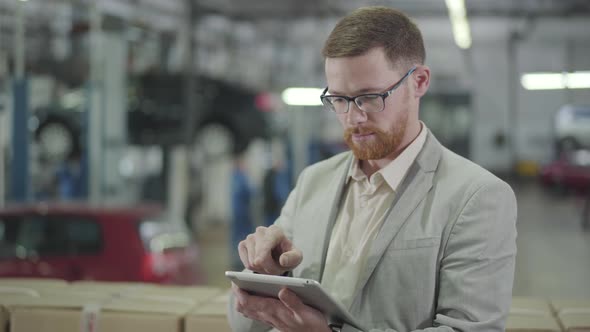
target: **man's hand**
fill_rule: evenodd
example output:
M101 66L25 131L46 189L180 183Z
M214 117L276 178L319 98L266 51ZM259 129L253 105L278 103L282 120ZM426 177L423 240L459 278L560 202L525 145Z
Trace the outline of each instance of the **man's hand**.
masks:
M300 264L303 258L301 251L295 248L292 243L284 234L280 227L273 225L267 228L265 227L258 227L255 233L248 235L247 238L239 243L238 247L240 259L246 268L254 272L272 275L280 275L293 269Z
M232 283L232 290L235 295L235 302L236 310L248 318L263 322L282 332L331 332L327 321L323 314L315 309L306 305L292 292L287 289L282 289L279 293L279 300L272 298L250 295L245 292Z

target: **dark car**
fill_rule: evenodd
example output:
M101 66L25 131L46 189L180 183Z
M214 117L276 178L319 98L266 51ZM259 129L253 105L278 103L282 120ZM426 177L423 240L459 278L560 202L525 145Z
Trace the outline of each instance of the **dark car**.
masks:
M216 125L225 128L230 135L235 150L241 151L245 149L250 141L256 138L266 138L269 134L269 130L266 115L257 105L256 100L257 94L252 90L233 84L202 76L195 77L195 109L188 111L184 103L184 76L177 74L149 73L137 77L132 85L134 90L130 94L130 108L128 118L128 130L131 143L141 145L148 144L174 144L185 143L185 131L189 112L195 112L192 136L210 125Z
M184 101L184 78L181 74L148 73L130 79L128 94L127 130L129 143L135 145L170 145L186 143L186 136L188 113ZM217 126L225 129L229 136L235 151L243 151L254 138L269 138L270 132L267 116L257 105L257 92L246 88L204 76L196 76L194 96L196 103L194 111L195 115L191 133L192 138L209 126ZM33 113L37 124L34 137L40 146L41 154L50 159L62 160L81 151L84 145L82 135L85 118L84 94L82 90L69 95L76 95L80 102L77 106L66 108L62 105L54 105L38 108Z
M181 223L172 223L163 218L160 209L156 207L96 207L85 205L41 205L18 206L0 209L0 277L26 277L63 279L68 281L85 280L147 282L165 284L198 284L203 282L197 245Z

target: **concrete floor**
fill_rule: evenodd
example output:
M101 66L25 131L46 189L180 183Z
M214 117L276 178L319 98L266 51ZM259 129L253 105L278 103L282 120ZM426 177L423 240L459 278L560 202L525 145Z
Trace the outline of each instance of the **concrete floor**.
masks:
M551 194L534 183L513 185L519 203L518 233L518 252L513 295L522 296L533 296L549 298L581 298L590 299L590 231L582 231L580 219L582 204L582 200L576 197ZM217 224L201 232L199 239L201 245L203 262L209 284L221 287L230 287L222 273L229 268L229 246L226 226Z
M590 231L583 231L581 224L582 199L571 195L567 196L559 195L545 191L537 185L530 184L526 185L513 186L517 195L519 212L518 225L518 250L514 289L512 294L526 296L538 296L550 298L583 298L590 299Z

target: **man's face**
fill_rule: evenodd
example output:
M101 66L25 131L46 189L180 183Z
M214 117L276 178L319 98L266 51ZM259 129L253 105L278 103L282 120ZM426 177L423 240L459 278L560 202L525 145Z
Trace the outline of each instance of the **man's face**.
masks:
M354 102L350 103L348 113L337 114L338 118L344 129L344 138L347 144L357 158L361 160L378 160L397 154L406 142L406 129L409 121L414 121L414 116L410 115L410 97L408 86L411 76L385 99L385 108L382 112L372 113L365 113L358 108ZM329 88L327 94L334 95L343 95L351 97L367 93L383 93L402 78L410 68L392 68L381 48L375 48L363 55L354 57L332 58L327 58L325 65L326 76Z

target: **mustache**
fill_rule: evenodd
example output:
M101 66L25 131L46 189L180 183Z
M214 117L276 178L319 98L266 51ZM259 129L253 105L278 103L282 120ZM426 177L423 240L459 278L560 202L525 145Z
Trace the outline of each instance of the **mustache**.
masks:
M346 135L351 135L353 134L358 135L362 135L379 132L377 129L369 126L364 126L366 127L355 127L347 128L346 131Z

